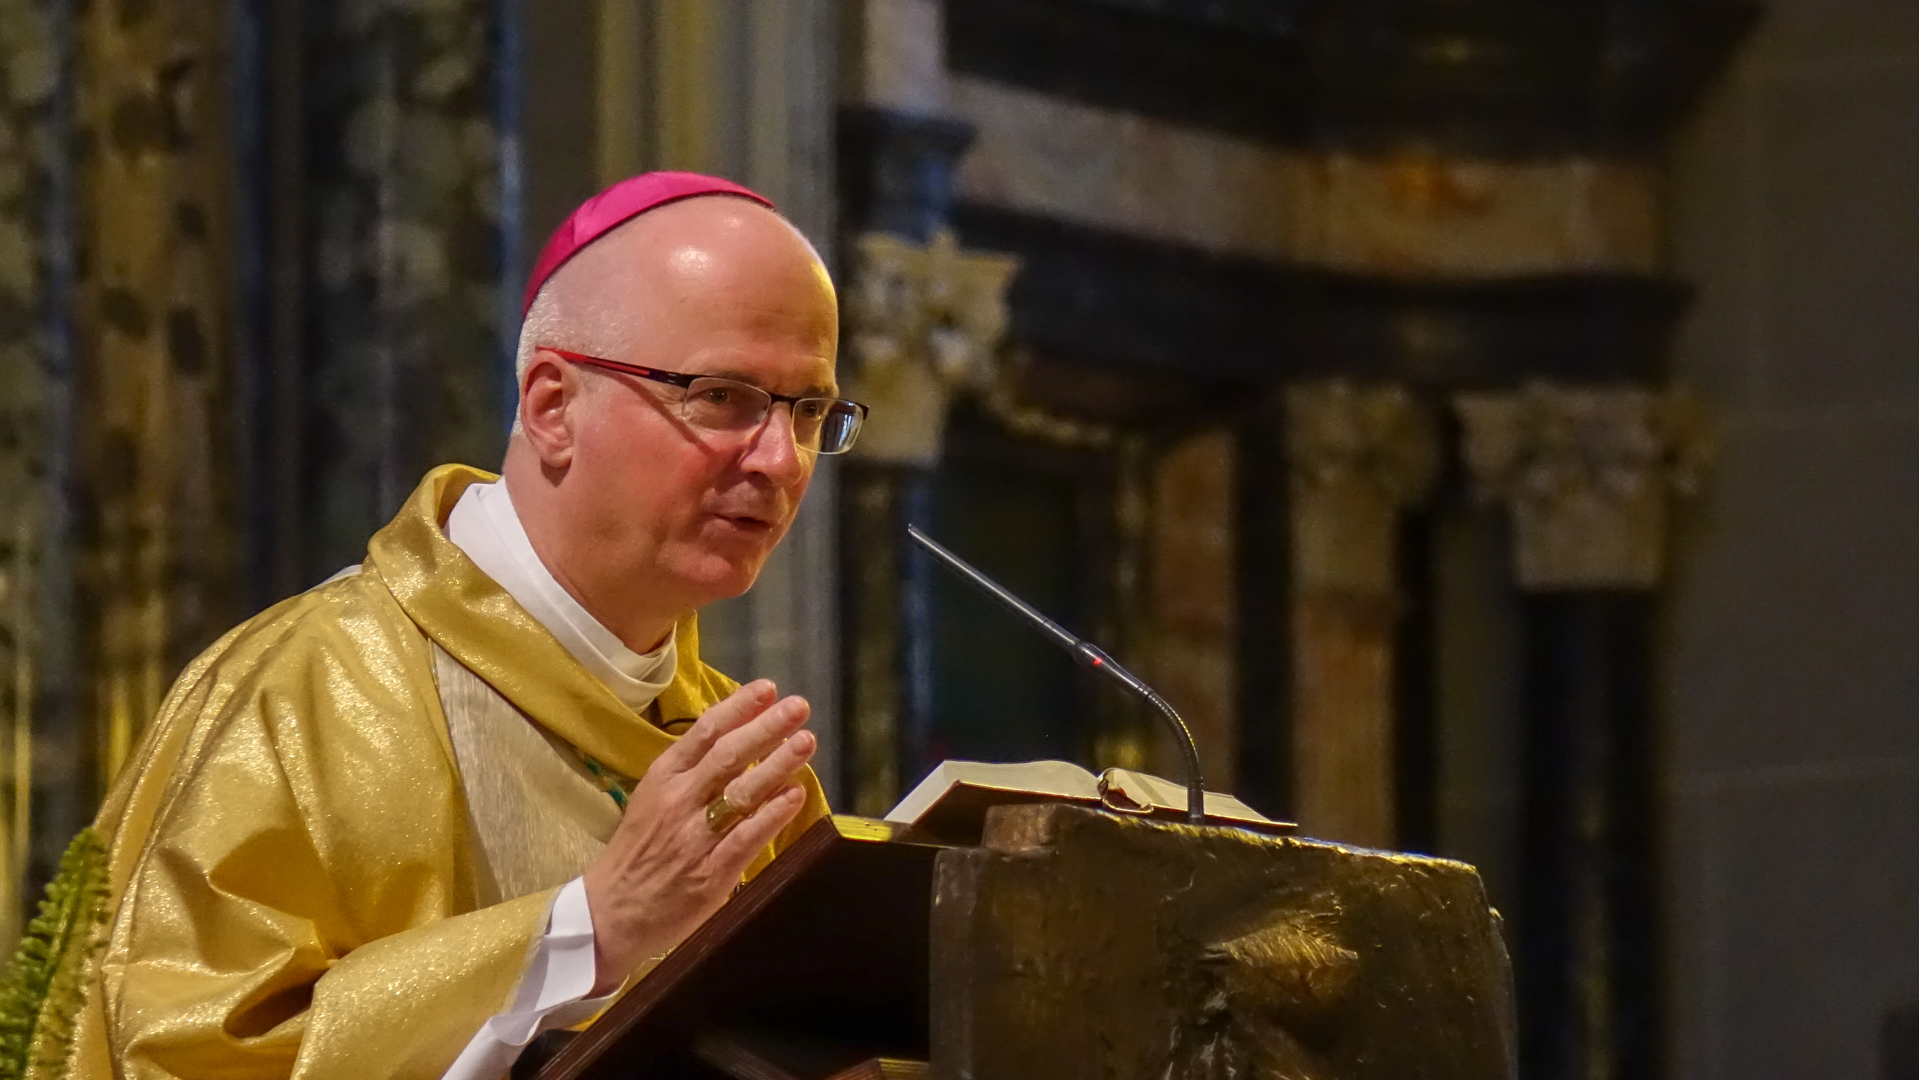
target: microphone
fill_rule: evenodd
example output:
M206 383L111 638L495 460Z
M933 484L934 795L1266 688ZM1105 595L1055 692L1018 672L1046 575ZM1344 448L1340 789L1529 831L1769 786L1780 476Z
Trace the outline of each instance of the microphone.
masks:
M1187 816L1189 823L1199 825L1205 822L1204 790L1196 744L1189 728L1173 707L1145 682L1125 669L1099 647L1074 635L929 537L916 526L909 523L907 530L910 537L961 576L1023 616L1076 658L1083 665L1115 680L1154 706L1165 719L1184 758L1187 794Z

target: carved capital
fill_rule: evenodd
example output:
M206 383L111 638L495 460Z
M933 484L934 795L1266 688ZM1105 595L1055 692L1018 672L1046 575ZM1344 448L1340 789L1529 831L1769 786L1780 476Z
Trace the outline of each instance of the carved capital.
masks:
M948 403L956 389L986 385L1007 323L1006 290L1019 263L1011 256L962 250L950 229L940 229L924 247L889 233L870 233L858 238L847 308L847 337L855 364L847 386L850 396L871 406L871 414L855 452L868 460L926 466L937 461Z
M1393 589L1398 513L1425 497L1435 477L1439 461L1437 436L1430 411L1403 386L1358 386L1342 379L1292 385L1286 395L1294 573L1301 591L1332 592L1365 597L1391 597Z
M1460 394L1454 404L1464 428L1463 456L1482 498L1506 502L1513 517L1517 579L1526 590L1651 589L1663 576L1671 496L1692 493L1702 476L1709 448L1702 414L1684 394L1633 387L1583 388L1536 384L1515 392Z

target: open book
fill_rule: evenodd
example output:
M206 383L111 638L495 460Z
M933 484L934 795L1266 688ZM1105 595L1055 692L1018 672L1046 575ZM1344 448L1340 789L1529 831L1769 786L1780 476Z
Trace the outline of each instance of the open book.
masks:
M1059 801L1101 806L1113 811L1182 822L1186 820L1187 792L1183 785L1143 773L1114 768L1097 776L1076 764L1054 760L1004 764L948 760L937 767L885 816L888 822L911 825L939 838L977 843L987 808L1001 804ZM1233 796L1208 791L1204 808L1210 823L1274 833L1292 832L1294 825L1266 818Z

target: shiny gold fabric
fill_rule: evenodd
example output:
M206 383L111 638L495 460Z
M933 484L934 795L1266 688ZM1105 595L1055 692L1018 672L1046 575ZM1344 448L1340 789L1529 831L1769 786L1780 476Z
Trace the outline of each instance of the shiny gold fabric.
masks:
M674 682L644 718L630 711L444 537L441 526L465 486L488 475L451 465L429 475L397 518L373 538L364 570L287 600L226 635L182 674L102 810L97 825L110 844L110 887L118 905L76 1034L75 1077L176 1077L431 1078L441 1074L485 1018L506 1006L549 907L548 891L481 908L474 897L471 836L427 640L437 643L539 723L618 772L638 776L673 739L655 725L692 719L734 685L698 661L696 624L690 618L679 627L680 661ZM752 869L754 873L827 808L809 773L807 809Z

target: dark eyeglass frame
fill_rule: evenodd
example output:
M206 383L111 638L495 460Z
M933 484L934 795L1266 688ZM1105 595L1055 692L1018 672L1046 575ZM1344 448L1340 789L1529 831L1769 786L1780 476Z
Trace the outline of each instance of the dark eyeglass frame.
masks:
M848 405L857 410L858 423L852 436L842 448L830 451L813 447L813 452L824 454L842 454L852 447L869 412L868 406L848 399L826 397L818 395L781 395L733 378L708 374L691 374L652 368L555 347L542 345L538 347L550 351L568 361L631 375L684 389L690 389L693 383L701 379L713 379L750 387L770 398L767 415L771 415L772 406L781 403L789 404L789 415L799 402L813 400Z

